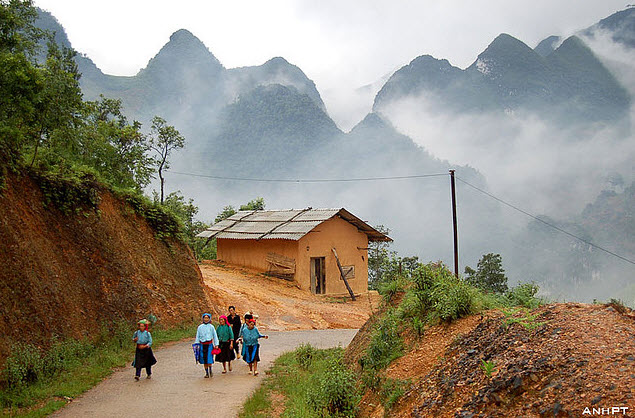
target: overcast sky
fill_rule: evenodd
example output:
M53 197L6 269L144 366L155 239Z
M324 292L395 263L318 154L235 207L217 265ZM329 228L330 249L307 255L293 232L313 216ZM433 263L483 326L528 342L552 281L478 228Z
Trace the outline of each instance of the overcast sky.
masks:
M261 64L272 57L281 56L302 69L317 85L320 91L342 86L352 88L373 82L423 54L447 59L454 65L464 68L471 64L482 50L501 32L509 33L533 47L550 34L568 35L626 7L627 2L620 0L488 0L440 0L420 1L386 0L350 1L342 0L276 0L272 1L164 0L35 0L35 5L51 12L65 28L75 49L88 55L104 73L118 75L132 75L145 66L177 29L186 28L196 35L227 68Z

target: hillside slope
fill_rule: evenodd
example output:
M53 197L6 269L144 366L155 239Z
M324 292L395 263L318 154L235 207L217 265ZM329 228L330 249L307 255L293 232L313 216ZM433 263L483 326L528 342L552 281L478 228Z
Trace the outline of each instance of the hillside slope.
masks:
M385 411L376 392L368 391L362 401L359 417L431 417L582 416L586 408L598 408L627 407L629 416L635 408L634 390L635 382L635 314L619 305L594 305L569 303L544 306L530 313L522 310L493 311L428 328L421 338L410 337L409 350L386 369L385 378L405 383L403 396L398 399L390 410ZM364 339L364 327L349 346L349 360L354 366ZM492 364L492 370L489 376L482 367L484 361Z
M143 217L137 215L131 207L97 185L98 208L64 214L52 204L45 205L46 199L38 184L28 176L19 177L12 175L5 179L6 187L0 194L0 335L0 364L14 341L23 340L27 327L30 343L46 346L54 337L71 338L92 337L121 321L132 321L152 313L157 316L161 324L176 324L196 318L208 305L200 271L189 248L176 240L159 240Z

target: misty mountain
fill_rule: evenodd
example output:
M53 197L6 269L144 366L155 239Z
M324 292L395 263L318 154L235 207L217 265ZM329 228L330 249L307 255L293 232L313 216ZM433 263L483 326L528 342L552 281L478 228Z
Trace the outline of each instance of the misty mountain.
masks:
M545 57L552 53L558 46L561 42L561 37L553 35L546 38L540 42L533 50L541 56Z
M429 56L418 57L393 75L377 95L373 109L380 112L403 99L416 99L420 97L433 104L427 108L432 112L465 112L478 113L486 111L504 114L527 113L539 114L542 118L565 125L584 122L609 122L619 120L626 116L631 102L630 95L585 44L579 38L571 37L547 55L543 56L519 40L507 34L501 34L480 54L475 62L464 71L451 65L447 60L439 60ZM540 50L544 54L544 43Z
M578 240L572 239L539 221L533 220L515 239L516 249L509 249L507 260L519 269L515 273L532 279L554 298L572 300L589 300L593 299L604 300L615 297L631 304L635 301L635 285L632 280L632 266L627 261L607 256L604 251ZM610 251L626 255L632 260L635 253L635 221L635 182L621 191L605 190L577 216L569 220L558 220L543 216L541 220L571 233ZM606 279L607 275L617 278L608 287ZM553 280L554 276L561 279Z
M611 40L628 48L635 48L635 7L630 7L626 9L618 12L585 29L577 32L576 35L584 38L595 39L598 34L608 34ZM552 35L541 41L534 49L541 56L545 57L555 50L562 40L561 36Z
M488 191L493 183L532 202L551 201L557 207L576 199L589 203L593 189L587 186L585 174L595 181L605 174L595 142L608 136L602 131L581 135L548 125L554 120L559 127L584 121L608 125L625 117L631 104L628 94L582 41L573 37L561 43L553 38L541 54L509 35L499 35L465 71L430 56L420 56L391 76L376 96L373 110L348 133L342 132L329 116L314 83L300 69L278 56L259 66L226 69L197 37L185 30L176 31L146 67L131 77L104 75L87 56L77 57L85 99L95 99L100 95L122 99L127 116L146 124L155 114L163 117L187 138L186 147L172 156L172 171L167 173L167 192L181 190L185 196L194 198L203 220L210 220L226 204L239 205L260 195L270 208L345 207L375 223L390 227L396 250L405 255L417 254L424 260L451 260L452 246L448 169L455 168L459 178ZM506 215L500 204L459 183L459 228L461 265L474 265L483 253L502 253L513 281L538 279L552 295L569 286L566 280L584 281L591 277L604 277L597 270L605 266L605 259L589 258L586 249L561 236ZM593 240L600 230L589 227L578 218L563 216L549 217ZM616 147L609 161L615 172L632 163L630 149ZM466 165L453 164L437 156L432 139L455 152L464 152L469 158L456 159L441 156ZM544 119L529 127L518 115L533 113ZM342 179L338 182L294 183L293 179ZM575 150L549 147L563 137L563 143L576 143ZM285 182L231 180L236 178L289 179ZM405 176L399 180L358 180L384 176ZM568 184L567 189L553 180L554 172L567 174L558 180ZM61 26L50 16L48 26L63 34ZM585 157L601 168L589 170ZM440 174L432 177L411 177L420 174ZM549 180L545 186L540 175Z
M197 108L196 112L216 112L224 106L233 102L242 94L262 85L279 84L292 87L307 95L324 111L325 107L313 81L307 78L301 70L280 57L273 58L260 66L226 69L199 39L187 30L182 29L171 35L170 39L148 63L146 67L133 76L114 76L105 74L86 56L79 54L76 59L81 76L81 84L85 99L94 101L101 94L108 97L121 99L130 116L147 123L155 114L186 116L191 113L193 108ZM55 33L55 41L62 46L72 47L63 28L55 18L48 12L40 10L36 25L42 29Z
M609 190L605 190L600 193L594 202L587 205L579 217L579 221L600 243L611 243L614 248L629 254L635 254L635 242L632 237L635 237L635 181L621 191Z
M601 20L596 24L581 32L584 36L594 37L597 32L602 31L610 32L611 39L615 42L631 48L635 48L635 7L631 6L623 11L620 11L606 18Z
M223 108L213 130L207 129L205 120L200 120L198 128L199 136L208 132L200 156L187 156L190 165L200 157L200 161L214 161L218 171L230 170L245 175L257 175L263 173L282 175L297 171L298 156L314 153L317 148L321 147L333 137L343 134L321 107L308 95L299 92L296 88L277 84L257 86L252 90L242 95L233 103Z

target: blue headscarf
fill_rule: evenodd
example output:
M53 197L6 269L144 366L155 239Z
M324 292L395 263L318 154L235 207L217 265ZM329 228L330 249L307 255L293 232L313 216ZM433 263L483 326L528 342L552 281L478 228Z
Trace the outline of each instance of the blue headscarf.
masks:
M207 313L204 313L202 316L202 321L206 315L207 316L210 318L210 322L212 317L211 314Z

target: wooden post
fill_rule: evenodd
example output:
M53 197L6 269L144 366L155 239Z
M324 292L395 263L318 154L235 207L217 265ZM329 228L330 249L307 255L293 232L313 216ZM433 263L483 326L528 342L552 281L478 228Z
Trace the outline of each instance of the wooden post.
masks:
M343 280L350 295L353 301L357 300L356 299L354 294L346 278L342 267L335 248L331 248L335 256L336 260L341 276L342 280Z
M454 177L455 170L449 170L450 174L451 182L452 206L453 227L454 243L454 265L455 275L458 279L459 276L458 265L458 238L457 223L456 204L455 181L455 175Z

